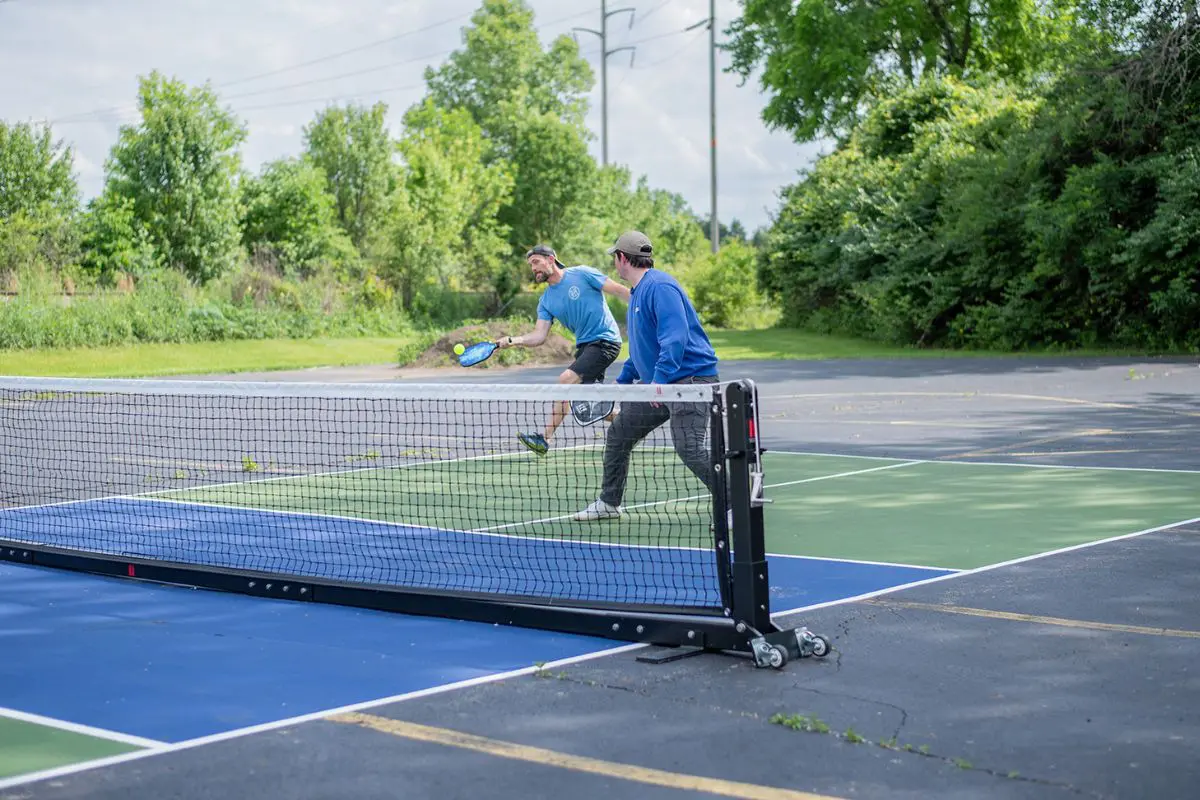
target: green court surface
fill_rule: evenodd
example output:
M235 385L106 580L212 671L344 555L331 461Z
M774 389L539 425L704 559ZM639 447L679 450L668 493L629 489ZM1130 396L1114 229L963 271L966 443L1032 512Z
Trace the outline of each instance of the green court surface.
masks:
M148 496L175 501L215 504L294 513L311 513L451 529L610 542L631 542L661 546L704 546L708 539L711 504L704 486L682 463L672 448L644 447L633 452L623 506L630 512L619 521L577 522L571 517L598 497L603 469L603 445L553 449L543 458L527 452L481 457L422 462L400 467L362 468L327 474L286 476L251 482L225 483L198 489L168 491Z
M765 456L766 495L774 501L765 508L768 551L775 553L964 569L976 568L1200 517L1200 472L1181 472L1042 467L835 457L770 453Z
M9 777L120 754L142 749L133 745L0 716L0 778Z
M1200 473L922 461L767 452L764 457L768 551L779 554L970 569L1200 517ZM602 469L601 446L553 450L544 458L525 453L416 463L405 467L364 468L319 475L294 475L158 493L150 496L179 501L369 519L450 529L646 545L703 547L709 544L710 503L702 486L670 448L641 447L632 457L623 519L577 523L571 516L597 497Z

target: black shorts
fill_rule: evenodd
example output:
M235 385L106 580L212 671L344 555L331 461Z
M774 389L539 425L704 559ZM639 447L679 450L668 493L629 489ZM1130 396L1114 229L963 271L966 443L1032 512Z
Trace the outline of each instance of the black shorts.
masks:
M568 368L579 375L583 384L604 383L606 369L618 358L622 345L606 340L594 340L577 346L575 353L575 360Z

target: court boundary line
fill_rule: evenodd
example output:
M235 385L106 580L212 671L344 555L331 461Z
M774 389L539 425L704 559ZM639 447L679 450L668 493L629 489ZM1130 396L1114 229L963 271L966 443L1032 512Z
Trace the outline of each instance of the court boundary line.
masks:
M241 728L175 743L167 743L162 748L144 750L65 766L0 780L0 790L48 779L58 778L163 754L172 753L327 718L336 714L366 709L435 695L523 676L554 668L647 648L649 644L631 643L525 668L470 679L411 692ZM1031 561L1143 536L1199 522L1200 516L1130 533L1035 554L980 567L928 578L862 594L770 613L773 619L849 604L940 582L957 579Z
M357 517L316 512L296 511L180 500L155 497L140 497L136 498L118 498L138 503L192 506L243 512L314 518L419 530L437 533L454 533L469 536L474 535L515 541L544 542L575 545L638 549L709 552L712 548L687 547L674 545L653 545L552 538L547 536L522 536L492 532L495 528L464 529L364 517ZM688 498L667 500L645 505L660 505L687 502L708 496L697 496ZM554 519L572 519L572 514ZM532 523L511 523L508 527Z
M859 602L888 594L944 581L976 575L1041 559L1099 546L1132 539L1200 522L1200 516L1182 520L1157 526L1126 534L1121 534L1103 539L1078 544L969 569L961 570L952 574L938 576L860 595L785 611L773 612L772 617L781 616Z
M160 749L169 743L121 732L63 720L38 714L0 706L0 717L21 722L104 740L139 747L145 749Z
M775 484L764 484L763 488L768 489L854 476L855 475L914 465L922 462L915 461L900 463L860 470L822 475L803 479ZM542 524L572 518L573 514L559 516L480 529L480 531L489 531L504 528ZM635 509L653 506L707 499L710 495L696 495L684 498L675 498L671 500L637 504L622 507L628 509Z
M915 464L953 464L966 466L1011 467L1027 469L1039 469L1073 471L1164 473L1171 474L1200 475L1200 470L1103 466L1037 464L1008 462L961 460L962 456L931 459L901 459L896 457L804 451L793 451L773 449L768 448L765 452L779 455L826 458L843 458L884 461L909 461Z
M88 502L106 500L161 499L162 495L173 493L211 490L233 486L259 485L278 481L334 477L374 471L411 469L417 467L511 457L532 456L531 453L514 450L510 452L489 454L481 456L472 456L380 466L360 467L351 469L286 475L260 478L246 481L227 481L173 489L164 489L126 494L110 495L99 497L11 507L0 509L0 514L15 511L59 507ZM561 450L594 449L599 445L587 444L561 448Z
M94 502L124 501L137 504L197 507L273 515L333 520L389 527L483 536L518 541L549 542L558 544L709 553L714 548L671 545L653 545L557 538L547 536L517 535L494 532L503 529L537 525L574 518L574 513L546 518L473 529L463 529L365 517L360 517L309 511L297 511L162 497L157 492L139 495L111 496L39 506L28 506L0 509L0 513L7 511L22 511ZM821 475L798 480L764 485L764 489L778 488L848 477L921 464L920 460L911 460L867 469ZM636 509L707 500L710 495L694 495L625 506L626 509ZM927 569L954 569L949 568L847 559L816 559L873 565L899 567L910 566ZM812 559L817 557L768 552L767 555L783 558ZM80 548L66 547L81 552L91 552ZM239 484L231 483L218 486L233 486Z
M380 706L454 691L536 673L642 648L643 644L631 643L531 666L489 675L480 676L405 693L317 711L173 743L164 743L161 747L117 755L0 779L0 790L44 780L58 778L163 754L178 752L260 733L264 733L309 722L320 721L337 714L359 711Z
M1137 411L1170 416L1200 417L1200 413L1158 405L1140 405L1115 401L1096 401L1063 396L979 391L947 392L894 391L890 392L849 392L799 393L759 396L763 399L778 400L813 399L835 397L932 397L970 399L978 397L996 398L1010 400L1034 400L1067 405L1079 405L1111 410Z

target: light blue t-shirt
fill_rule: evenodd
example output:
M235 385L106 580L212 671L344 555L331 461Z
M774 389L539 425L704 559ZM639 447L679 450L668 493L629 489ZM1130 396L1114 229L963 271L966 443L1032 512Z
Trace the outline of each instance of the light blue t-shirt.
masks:
M602 287L608 278L599 270L589 266L576 266L563 269L563 278L558 284L547 286L539 302L537 312L538 319L552 322L557 319L575 335L576 343L581 345L592 341L605 340L621 344L619 327L604 298Z

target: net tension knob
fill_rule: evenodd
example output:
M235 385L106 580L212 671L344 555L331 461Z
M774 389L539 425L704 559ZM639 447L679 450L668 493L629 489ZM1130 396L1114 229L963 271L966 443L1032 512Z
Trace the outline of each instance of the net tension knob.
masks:
M751 482L752 480L750 502L752 507L759 507L775 502L770 498L765 498L764 493L764 476L763 472L760 471L751 473Z

